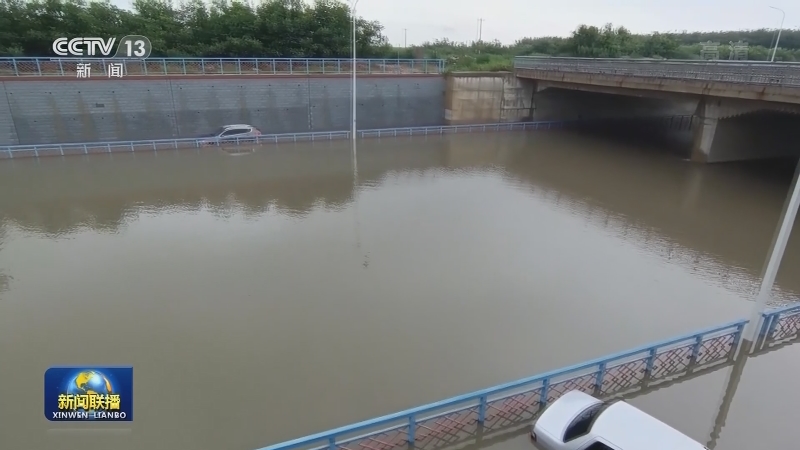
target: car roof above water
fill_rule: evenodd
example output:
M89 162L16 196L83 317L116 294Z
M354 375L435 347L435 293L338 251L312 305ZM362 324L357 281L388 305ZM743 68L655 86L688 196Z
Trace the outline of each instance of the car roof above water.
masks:
M591 429L592 434L605 440L622 450L637 450L641 449L656 450L705 450L703 445L661 421L623 401L618 401L607 407L597 418Z
M562 439L565 433L566 428L577 415L593 405L601 404L602 401L580 391L571 391L564 394L553 403L549 405L537 421L537 426L555 438Z
M704 446L663 422L623 401L618 401L604 406L592 425L588 435L594 439L599 439L621 450L705 450ZM591 406L603 404L601 400L580 391L572 391L565 394L548 406L537 422L537 427L559 440L563 439L566 429L575 418Z

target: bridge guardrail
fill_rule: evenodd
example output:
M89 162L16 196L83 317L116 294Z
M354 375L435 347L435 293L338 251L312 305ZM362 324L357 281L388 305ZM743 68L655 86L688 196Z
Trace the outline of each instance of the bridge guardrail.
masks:
M774 85L792 87L800 87L800 63L777 63L746 61L699 61L677 60L649 60L631 59L540 57L527 56L514 58L514 69L527 69L558 72L632 76L692 80L702 80L738 83Z
M126 141L111 141L0 146L0 159L11 159L22 157L62 156L86 154L168 150L206 147L211 138L182 138L172 139ZM582 122L577 121L542 121L432 126L357 130L357 137L364 138L433 135L476 132L559 129ZM213 145L275 144L285 142L294 142L343 139L349 139L351 131L324 131L314 132L271 134L245 138L232 138L216 141L209 145ZM684 129L691 126L693 116L665 116L648 118L637 117L633 119L646 120L672 128Z
M110 76L109 68L111 64L122 64L122 75L127 76L205 75L299 75L322 74L352 74L352 59L316 58L151 58L144 60L113 58L44 58L40 57L26 58L6 57L0 59L0 76L32 77L65 76L77 77L79 63L87 63L91 65L91 75ZM438 59L356 59L356 74L443 74L445 65L444 60Z
M580 364L422 406L351 425L266 447L258 450L323 449L336 450L353 450L360 448L387 450L412 444L417 448L425 449L428 444L444 437L476 433L480 423L486 430L502 422L531 420L548 404L570 390L578 389L591 394L605 397L618 394L638 385L644 380L662 379L685 372L691 366L709 366L729 359L737 347L747 320L742 320L630 350Z

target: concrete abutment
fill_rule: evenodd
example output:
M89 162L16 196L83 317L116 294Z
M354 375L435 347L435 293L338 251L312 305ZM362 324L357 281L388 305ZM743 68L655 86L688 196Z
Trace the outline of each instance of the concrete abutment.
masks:
M703 96L699 99L695 113L696 120L694 125L691 156L692 161L707 163L800 156L800 115L797 106L753 101L740 101Z

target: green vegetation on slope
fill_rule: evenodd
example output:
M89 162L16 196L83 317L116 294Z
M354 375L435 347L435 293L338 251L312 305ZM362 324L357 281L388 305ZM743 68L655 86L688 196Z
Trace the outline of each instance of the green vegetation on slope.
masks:
M59 37L98 37L140 34L150 37L153 45L152 57L310 57L347 58L351 53L351 16L347 4L334 0L316 0L312 6L301 0L265 0L255 6L239 1L214 0L210 5L198 0L190 0L177 6L168 0L134 0L132 11L120 9L106 2L79 0L0 0L0 56L50 56L52 41ZM498 42L460 43L443 40L427 43L418 48L392 48L382 33L383 27L377 22L358 18L357 55L366 58L441 58L447 60L449 70L509 71L514 56L527 55L693 59L700 58L700 42L711 41L720 43L720 59L728 59L730 41L743 41L749 44L748 60L768 60L775 41L775 31L766 29L742 31L694 32L635 35L623 27L606 26L600 27L582 25L568 37L525 38L505 47ZM800 30L783 30L776 60L800 61Z

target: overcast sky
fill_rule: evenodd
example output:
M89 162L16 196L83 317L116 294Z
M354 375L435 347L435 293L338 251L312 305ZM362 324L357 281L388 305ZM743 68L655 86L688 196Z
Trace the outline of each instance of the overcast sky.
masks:
M371 20L376 20L385 26L385 34L394 45L404 45L404 29L407 30L407 44L412 45L439 38L446 38L457 41L472 41L477 37L478 19L483 18L482 36L484 40L498 40L509 45L521 37L566 36L581 24L601 26L608 22L625 27L636 33L679 31L703 31L764 28L778 28L782 14L767 5L779 7L787 13L783 28L800 28L800 0L769 0L761 6L757 0L672 0L666 1L644 0L368 0L358 0L357 14ZM131 0L112 0L116 5L128 7Z

